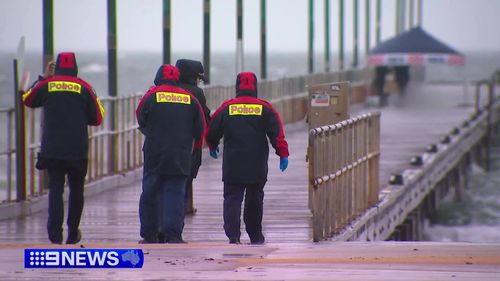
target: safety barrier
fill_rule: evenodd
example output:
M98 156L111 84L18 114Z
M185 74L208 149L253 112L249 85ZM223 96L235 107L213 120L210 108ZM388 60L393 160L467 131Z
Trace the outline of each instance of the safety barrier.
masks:
M380 142L380 113L363 114L363 115L343 121L337 124L311 129L309 133L308 160L309 164L310 200L310 206L313 216L313 238L315 242L331 237L362 213L366 209L378 201L378 189Z
M15 183L15 169L13 162L15 155L14 125L15 116L15 112L14 108L2 108L0 111L0 124L3 124L2 131L0 135L0 198L3 201L10 201L12 200Z
M106 112L102 126L89 128L89 165L86 183L94 182L111 175L122 174L141 167L143 163L142 150L143 136L137 129L137 125L135 117L135 109L143 93L137 93L132 95L115 97L100 97ZM41 120L41 109L26 109L26 116L25 120L26 130L26 191L21 193L16 192L16 149L15 112L14 108L0 110L0 124L5 124L5 132L0 143L0 202L20 201L45 194L46 176L35 168L37 154L40 148ZM284 123L296 122L303 119L307 111L306 96L306 85L344 80L361 81L367 76L365 70L350 70L348 71L306 75L290 78L283 78L275 80L265 80L258 83L258 94L260 98L270 101L280 114ZM204 88L208 107L214 110L224 101L235 96L235 85L231 86L208 86ZM18 198L17 194L25 194L24 198Z

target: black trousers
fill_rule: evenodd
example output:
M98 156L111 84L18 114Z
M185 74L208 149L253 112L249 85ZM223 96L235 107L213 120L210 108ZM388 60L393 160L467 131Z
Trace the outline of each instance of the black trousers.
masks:
M87 159L75 160L68 160L50 159L47 167L48 173L49 203L47 228L50 241L54 243L62 243L62 227L64 216L64 208L63 195L66 175L67 175L70 190L68 206L68 215L67 222L69 237L74 237L77 235L84 204L84 183L87 172Z
M224 228L226 236L230 239L239 239L241 234L240 229L241 206L244 197L244 212L243 217L246 231L252 243L264 242L264 237L262 233L262 226L264 190L265 183L252 184L230 183L224 182L224 201L223 206Z

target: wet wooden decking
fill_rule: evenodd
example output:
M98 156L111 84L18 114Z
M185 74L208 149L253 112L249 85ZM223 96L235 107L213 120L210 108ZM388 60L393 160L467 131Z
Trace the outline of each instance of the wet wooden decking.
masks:
M447 280L474 280L489 281L498 280L500 273L500 244L442 243L418 242L347 242L293 243L268 244L263 246L233 245L218 243L196 243L182 245L162 244L141 246L145 254L143 269L24 269L22 259L24 248L40 247L40 245L26 244L12 246L0 245L0 280L100 280L246 280L250 281L259 280L347 280L383 280L387 281L414 280L442 281ZM85 248L110 248L109 244L91 244L85 244ZM138 248L138 244L113 244L117 248Z
M270 172L269 179L265 189L264 232L268 244L262 247L246 246L228 248L222 225L222 199L221 160L209 159L206 155L198 177L195 182L195 200L196 215L186 217L184 239L190 243L182 246L168 245L156 247L151 253L165 257L188 255L193 251L199 254L205 250L221 255L226 250L241 249L242 253L256 251L262 256L272 252L284 261L262 265L258 260L240 259L222 271L229 274L221 276L219 271L201 270L177 267L171 274L182 279L230 280L246 276L240 280L275 280L278 272L283 272L283 280L312 280L308 276L313 276L315 280L333 280L338 277L345 280L382 280L409 280L398 275L386 274L386 278L378 279L374 278L375 271L381 268L374 262L353 265L346 257L361 259L366 256L363 249L377 253L371 244L354 244L357 250L344 257L336 256L340 246L348 254L351 244L324 243L312 245L311 215L308 209L307 171L305 157L307 142L307 128L305 124L286 125L286 135L291 152L289 169L283 173L278 170L279 158L271 153L269 162ZM390 106L382 110L382 125L380 185L382 189L387 183L390 175L410 167L409 160L412 156L423 153L429 144L436 143L455 126L459 125L473 111L472 107L463 107L464 97L462 88L455 86L426 86L419 89L406 99L404 107ZM138 202L142 185L138 182L131 185L110 190L86 199L81 226L84 245L117 245L124 244L137 246L139 235ZM41 212L22 219L0 221L0 272L5 271L15 252L32 243L47 243L46 228L46 212ZM457 269L463 276L469 276L469 267L463 267L462 260L444 262L446 269L432 263L432 258L421 263L411 259L410 265L397 262L390 253L398 248L396 243L379 243L379 250L390 256L383 265L411 277L414 272L427 272L419 280L441 280L440 276L447 276ZM493 270L489 261L471 271L476 272L479 280L487 280L495 274L498 278L498 268ZM479 247L469 245L468 252L473 257L480 256L489 246ZM160 275L171 269L153 269L153 273L147 274L142 278L167 278ZM443 259L448 261L446 251L453 246L436 244L437 248L443 251ZM112 273L109 278L120 279L128 273ZM242 243L249 242L242 224ZM295 275L297 271L308 272L313 275ZM493 263L498 264L498 250ZM307 253L311 254L307 259L301 260ZM363 109L361 112L379 109ZM236 274L242 271L248 274ZM498 249L498 244L492 248ZM262 267L266 269L259 273ZM131 276L137 276L135 271ZM154 268L148 264L147 268Z

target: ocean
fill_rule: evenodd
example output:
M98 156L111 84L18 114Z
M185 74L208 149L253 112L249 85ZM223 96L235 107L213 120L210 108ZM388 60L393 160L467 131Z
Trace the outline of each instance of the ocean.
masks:
M141 52L118 52L118 95L126 95L146 91L153 82L156 71L161 64L162 57L161 53ZM460 81L464 80L473 81L489 77L495 69L500 69L500 51L494 52L476 52L466 53L466 65L462 67L436 66L429 66L426 71L426 80L431 81ZM107 75L107 54L103 52L83 52L76 54L79 67L79 76L89 82L94 88L99 96L108 96ZM292 53L268 52L268 79L274 79L302 75L307 73L307 53ZM230 85L235 83L237 71L235 66L236 58L234 53L215 52L211 57L211 85ZM0 52L0 107L12 106L14 89L13 78L13 61L15 53ZM24 56L25 68L31 72L31 83L43 72L42 61L42 54L31 52ZM254 71L260 78L260 58L258 53L253 52L245 55L244 60L244 71ZM172 55L172 61L183 58L202 60L202 53L180 53ZM322 53L315 53L315 72L322 72L324 68L324 62ZM337 67L337 54L333 53L331 57L331 68L334 72ZM350 54L346 54L346 62L352 61ZM361 67L364 62L362 57L360 63Z
M161 64L162 53L153 53L125 52L118 54L118 95L127 95L146 91L152 84L157 70ZM107 54L95 52L76 53L79 70L79 76L89 82L94 88L99 96L108 96L107 69ZM306 64L308 56L304 53L269 53L268 58L268 77L272 79L296 76L306 74L307 70ZM211 57L211 85L228 85L235 84L236 76L236 69L235 65L236 57L234 53L214 53ZM0 53L0 107L12 106L14 88L13 81L13 62L15 54ZM25 57L25 66L31 73L31 81L34 81L43 70L42 63L42 55L38 53L27 53ZM253 71L260 77L259 54L251 53L245 56L244 66L245 71ZM193 59L202 61L202 54L186 53L172 56L174 64L177 59L184 58ZM323 69L323 63L320 69L318 65L318 71Z
M427 225L424 232L425 240L447 242L483 242L500 243L500 151L497 150L492 157L491 166L491 171L487 172L479 166L473 166L468 173L469 181L462 200L458 201L453 199L439 207L437 213L436 223L432 225Z
M426 228L424 239L434 241L488 242L500 242L500 154L497 150L492 170L487 172L475 166L469 173L469 186L463 200L459 202L453 201L442 206L439 211L437 223ZM153 82L156 71L161 63L161 53L120 52L118 56L118 95L125 95L146 91ZM426 69L425 79L430 82L456 82L469 81L472 87L473 81L489 78L494 71L500 69L500 51L494 52L474 52L466 53L466 65L462 67L436 66L431 66ZM87 52L76 54L79 67L79 76L89 82L95 89L99 96L107 96L107 53ZM270 79L307 74L307 53L268 53L268 75ZM235 62L236 58L234 53L213 53L211 59L211 85L229 85L234 84L236 76ZM0 108L12 107L14 100L13 68L12 64L15 54L11 53L0 53ZM40 53L27 53L24 59L26 68L31 72L31 82L43 71L42 62L42 57ZM244 64L244 71L254 71L259 78L260 73L259 66L260 59L258 53L250 53L245 55ZM173 61L182 58L202 60L201 54L189 53L174 54ZM322 72L324 66L321 53L315 56L315 72ZM335 70L336 54L332 54L332 61L331 70ZM349 54L346 61L351 61Z

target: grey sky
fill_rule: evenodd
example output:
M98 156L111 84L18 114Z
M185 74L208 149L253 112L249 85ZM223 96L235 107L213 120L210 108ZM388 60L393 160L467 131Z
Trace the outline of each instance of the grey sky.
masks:
M423 0L423 27L429 32L460 51L483 50L500 50L500 15L500 0ZM66 50L106 50L106 0L54 0L54 13L55 51ZM162 41L162 0L118 0L118 50L138 50L161 51ZM307 0L267 0L268 51L307 51ZM0 51L15 51L20 37L26 36L27 49L32 50L42 50L42 0L0 0ZM172 51L191 51L202 52L202 0L172 0ZM212 0L212 19L211 46L213 51L234 51L236 44L236 0ZM259 47L259 0L244 0L244 51L257 51ZM394 36L395 0L383 0L383 16L382 39ZM315 0L315 50L323 51L323 0ZM338 49L337 37L338 27L338 0L331 0L331 47L334 52ZM352 45L352 1L346 0L346 50L350 50ZM359 0L360 8L360 52L364 52L364 0ZM371 0L373 14L375 1Z

